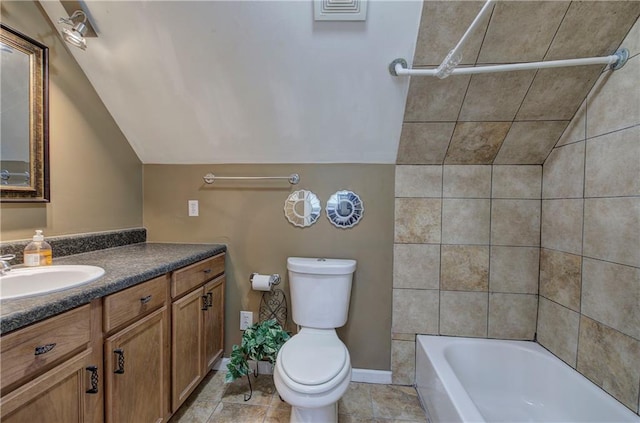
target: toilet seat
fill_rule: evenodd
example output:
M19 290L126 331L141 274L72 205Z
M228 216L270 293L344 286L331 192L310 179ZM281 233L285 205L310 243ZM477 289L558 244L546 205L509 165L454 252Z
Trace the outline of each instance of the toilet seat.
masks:
M282 368L287 377L298 384L307 385L320 385L328 382L335 378L343 369L348 357L345 345L339 340L334 331L304 331L293 337L284 344L280 352Z

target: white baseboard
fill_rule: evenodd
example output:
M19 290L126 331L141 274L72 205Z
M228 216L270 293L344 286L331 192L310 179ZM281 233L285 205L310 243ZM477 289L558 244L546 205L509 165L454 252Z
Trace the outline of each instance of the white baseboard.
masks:
M354 368L352 371L352 381L357 382L377 384L392 384L392 372L390 371L365 369L360 369ZM261 361L259 364L259 374L272 374L273 372L272 365L268 362ZM214 370L226 372L226 368L230 358L223 358L214 365ZM255 368L255 361L249 364L253 368Z
M227 370L227 365L229 362L229 358L224 357L221 359L217 360L213 367L213 370L226 372Z
M390 371L379 370L363 369L354 368L352 371L352 376L351 380L354 382L359 382L377 384L392 384L392 372Z

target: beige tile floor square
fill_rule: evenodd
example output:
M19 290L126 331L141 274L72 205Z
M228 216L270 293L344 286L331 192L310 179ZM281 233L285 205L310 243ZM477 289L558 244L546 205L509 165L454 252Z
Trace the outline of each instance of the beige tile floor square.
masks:
M250 392L246 377L225 385L223 372L211 372L171 419L169 423L288 423L290 415L290 406L280 399L273 383L272 375L259 375L257 379L252 377L253 394L250 400L244 402L244 395ZM386 423L407 423L428 422L420 405L416 390L412 387L392 385L382 385L351 382L348 390L338 404L339 423L361 423L365 422Z

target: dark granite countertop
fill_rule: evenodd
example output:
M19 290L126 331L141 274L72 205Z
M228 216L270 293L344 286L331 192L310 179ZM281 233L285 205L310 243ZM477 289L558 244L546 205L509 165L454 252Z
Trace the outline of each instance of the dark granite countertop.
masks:
M105 269L105 274L97 280L81 286L43 295L0 301L0 334L4 334L30 324L90 302L91 300L102 297L220 253L226 251L226 246L218 244L182 244L160 243L139 243L120 247L94 251L55 259L53 264L95 265Z

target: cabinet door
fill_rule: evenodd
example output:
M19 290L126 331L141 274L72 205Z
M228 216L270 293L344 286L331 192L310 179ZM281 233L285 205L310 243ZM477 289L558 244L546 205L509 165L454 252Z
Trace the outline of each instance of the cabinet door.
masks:
M203 296L203 288L199 288L176 301L172 305L172 408L175 412L194 389L204 376L203 369L203 354L202 340L203 314L206 310L206 296Z
M106 398L105 403L107 423L120 423L131 422L142 423L163 422L169 414L168 394L169 382L167 370L168 354L168 323L167 310L165 306L110 337L105 342L105 366Z
M207 309L204 314L203 340L204 354L204 375L212 368L214 364L223 354L224 338L224 296L225 278L223 276L206 284L204 288L204 294L207 299Z
M51 422L79 423L88 421L85 417L85 404L86 396L102 395L102 392L87 392L91 387L91 370L100 363L91 363L92 351L86 350L24 385L4 396L0 402L1 415L0 420L4 423L28 423L44 421Z

